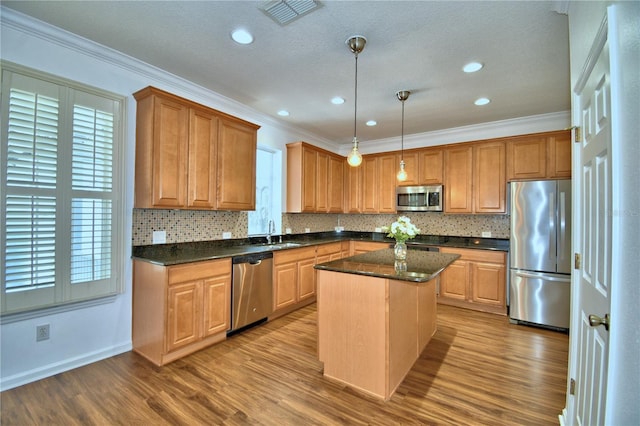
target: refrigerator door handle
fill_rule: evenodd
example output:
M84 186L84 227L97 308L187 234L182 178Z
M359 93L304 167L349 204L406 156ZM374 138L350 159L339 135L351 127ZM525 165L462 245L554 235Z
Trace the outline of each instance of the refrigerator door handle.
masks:
M548 274L531 272L519 271L514 271L516 275L526 278L544 278L545 281L556 282L570 282L571 280L570 276L565 277L561 277L549 276Z
M559 203L559 232L558 245L559 243L558 253L559 257L563 257L565 252L566 236L566 193L563 191L559 193L560 198Z
M549 258L554 260L554 265L557 257L557 253L556 240L557 236L556 229L556 206L554 193L549 193Z

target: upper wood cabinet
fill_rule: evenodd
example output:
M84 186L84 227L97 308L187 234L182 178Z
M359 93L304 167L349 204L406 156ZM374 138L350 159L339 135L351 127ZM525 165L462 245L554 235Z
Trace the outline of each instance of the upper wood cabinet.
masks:
M504 214L506 210L505 142L480 142L449 147L445 151L445 182L444 186L445 196L444 212L449 213L495 213Z
M445 190L444 209L445 213L473 213L472 196L473 148L469 145L463 145L461 146L454 146L445 150L444 155L445 175L444 192Z
M419 161L419 180L418 184L423 185L437 185L443 183L443 174L444 156L442 148L429 148L418 151Z
M360 213L362 210L362 168L358 167L344 166L344 185L345 189L344 194L344 213Z
M152 87L148 87L133 94L137 102L136 147L135 208L251 210L255 208L255 177L256 135L258 126Z
M407 179L402 182L398 181L396 185L403 186L417 185L421 184L420 167L420 161L421 151L404 151L404 153L398 153L396 156L396 163L397 171L399 171L399 165L401 160L404 159L405 165L405 170L407 174ZM395 187L394 189L394 195L395 193Z
M294 213L343 212L344 176L344 157L338 155L313 146L304 142L296 142L287 145L287 212Z
M256 162L257 140L256 128L246 123L221 118L218 144L217 167L217 208L224 210L255 210L256 170Z
M360 166L362 179L361 194L361 213L378 213L378 204L379 188L377 188L379 172L379 157L374 155L364 155Z
M571 132L569 130L520 136L506 139L507 155L507 181L567 178L571 178Z
M363 162L359 167L362 169L361 212L366 213L396 213L395 196L395 189L397 185L396 175L399 168L399 156L394 153L390 154L378 155L367 155L363 156Z

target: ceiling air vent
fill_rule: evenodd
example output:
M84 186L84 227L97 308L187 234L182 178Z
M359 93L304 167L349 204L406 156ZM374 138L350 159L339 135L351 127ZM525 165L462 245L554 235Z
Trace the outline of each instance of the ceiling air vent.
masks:
M320 1L310 0L277 0L275 1L269 1L259 8L266 14L266 15L282 26L286 25L298 18L311 12L321 7Z

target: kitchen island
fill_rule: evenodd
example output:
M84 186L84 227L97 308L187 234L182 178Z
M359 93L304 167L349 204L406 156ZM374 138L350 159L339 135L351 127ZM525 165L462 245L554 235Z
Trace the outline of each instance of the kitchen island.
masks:
M392 396L436 331L436 290L439 274L460 255L414 250L409 250L405 262L395 261L393 249L384 249L316 265L318 328L318 350L319 360L324 363L324 375L387 401Z

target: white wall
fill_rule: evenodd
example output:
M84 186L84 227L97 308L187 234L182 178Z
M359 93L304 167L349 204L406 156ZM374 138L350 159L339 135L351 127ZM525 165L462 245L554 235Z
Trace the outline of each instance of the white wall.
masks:
M131 241L133 194L135 130L135 101L131 94L147 86L152 85L262 126L258 133L258 142L283 151L283 166L286 162L286 143L303 140L329 150L336 151L330 142L287 126L238 103L153 67L5 8L1 8L0 52L2 59L127 96L126 155L125 177L127 185L126 199L125 240ZM0 374L0 389L7 389L126 351L131 350L131 278L130 245L122 255L125 265L125 292L110 303L1 325ZM557 129L565 126L568 121L568 114L540 116L507 123L494 123L415 137L408 136L409 147L414 143L423 146L460 141L461 134L481 134L486 138ZM35 325L50 323L51 337L48 341L35 343ZM378 144L383 152L389 149L385 140ZM286 172L283 168L283 193L285 193Z

